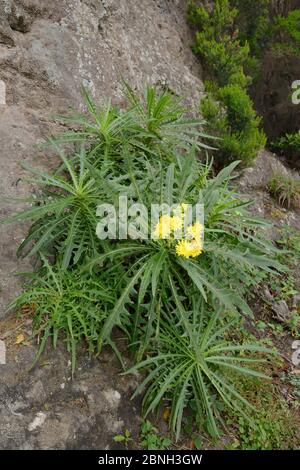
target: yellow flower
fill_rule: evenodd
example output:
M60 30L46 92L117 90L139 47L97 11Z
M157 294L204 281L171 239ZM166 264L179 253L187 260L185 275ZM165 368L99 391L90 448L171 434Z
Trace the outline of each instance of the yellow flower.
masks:
M189 236L193 239L196 239L197 241L201 240L203 234L204 228L199 222L196 222L195 224L188 227L187 228L187 232Z
M183 222L181 217L175 216L174 215L171 219L171 227L173 231L181 229L182 227Z
M156 226L154 233L155 236L159 238L169 238L174 231L182 228L182 218L177 216L172 217L169 215L162 215L159 220L158 224Z
M190 241L186 240L182 240L177 243L176 248L176 252L179 256L183 256L187 258L191 257L195 257L199 256L202 252L203 246L195 240Z
M188 208L188 204L184 203L182 203L181 206L180 206L183 211L186 211Z
M173 210L173 214L177 217L184 218L185 216L185 214L189 206L188 204L184 203L177 205Z
M170 236L171 232L171 217L168 215L162 215L159 220L158 224L156 226L154 233L156 237L162 238L166 238Z

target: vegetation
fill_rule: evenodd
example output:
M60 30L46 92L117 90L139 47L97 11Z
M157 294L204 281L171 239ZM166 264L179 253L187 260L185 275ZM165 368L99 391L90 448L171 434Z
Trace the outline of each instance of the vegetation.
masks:
M282 48L285 50L287 49L294 54L299 54L300 48L300 11L297 9L289 12L286 17L282 16L278 16L275 20L274 29L274 34L277 40L276 45L277 48Z
M234 449L249 450L262 450L291 449L296 448L299 441L298 428L298 423L295 421L294 416L296 409L291 409L275 386L255 379L247 381L240 382L240 387L244 392L249 400L254 404L257 411L255 418L256 428L250 429L248 423L240 416L232 416L227 422L227 424L236 428L237 432L234 441L228 448Z
M230 0L229 4L237 10L235 25L238 30L238 37L242 44L248 43L249 45L252 58L260 58L262 54L267 50L280 50L294 54L298 54L300 45L300 13L298 9L287 11L285 15L280 15L276 14L276 6L269 0L257 0L255 3L250 0Z
M141 447L151 450L163 450L175 444L148 421L155 412L162 413L177 443L187 432L195 447L202 447L202 436L209 436L214 443L225 434L232 438L227 447L233 449L287 449L299 446L298 423L293 414L298 405L300 383L297 377L287 373L282 377L286 385L293 388L292 403L285 403L277 383L270 383L271 376L280 377L279 356L274 339L282 337L286 328L291 336L300 336L299 307L292 302L297 290L293 270L298 268L300 251L299 232L284 227L275 246L264 234L271 224L250 214L250 202L240 198L232 184L238 167L251 165L266 139L249 93L249 87L258 77L263 48L300 53L300 11L273 18L270 14L270 0L215 0L212 9L189 1L189 20L197 29L193 49L201 58L206 69L206 97L199 103L203 120L189 116L181 100L171 92L148 86L141 99L128 84L124 84L127 107L122 110L107 101L99 108L87 90L83 90L87 112L60 118L73 129L48 142L57 151L59 166L51 173L25 166L39 190L27 209L10 217L5 223L31 222L28 233L18 250L18 255L32 259L35 273L25 273L24 291L9 306L32 316L33 334L39 342L35 365L49 343L56 349L59 342L64 343L71 357L72 374L76 373L77 347L83 344L89 355L99 355L105 346L117 356L123 374L138 374L140 381L133 397L142 394L143 419L140 437ZM160 210L156 220L143 219L139 227L156 236L136 238L130 224L139 221L137 214L130 216L128 236L122 236L119 223L106 228L104 238L99 236L100 204L109 204L119 211L121 197L125 197L129 206L142 204L150 215L151 204L166 204L172 207L170 214ZM271 318L256 318L252 311L253 288L260 289L263 284L271 291L271 299L263 304L267 311L272 302L285 301L292 312L285 324L278 324ZM300 207L300 181L281 174L274 174L268 185L270 193L282 205ZM300 156L300 134L286 134L275 144L277 149L294 158ZM186 236L179 237L189 205L195 208L198 203L204 207L203 222L189 223ZM123 432L112 439L128 448L134 439L126 427ZM101 220L102 228L108 220L107 214ZM209 161L210 151L214 152L214 161ZM123 357L130 358L130 369ZM269 336L263 334L268 329L272 332Z
M280 204L285 205L289 208L292 206L300 207L300 180L293 178L292 176L280 174L274 174L270 180L268 185L270 193L277 199Z
M237 9L231 8L228 0L217 0L214 4L212 12L203 7L197 7L194 2L190 2L188 13L190 22L196 25L200 29L196 34L196 41L193 48L195 52L201 56L209 72L216 81L221 86L234 83L244 87L249 83L250 77L245 76L244 68L249 56L249 47L247 41L243 46L237 37L235 26L235 19L238 13Z
M279 150L280 151L285 155L287 156L288 160L300 161L300 132L296 132L298 133L291 134L287 134L279 139L278 140L274 145L275 149Z
M168 437L164 437L160 436L159 431L154 427L150 421L147 420L142 423L141 428L141 436L140 434L142 448L149 450L165 450L171 445L172 441Z
M224 340L224 334L233 324L218 324L219 311L212 313L206 327L200 327L205 321L200 312L197 317L198 309L193 311L190 317L178 299L177 311L171 311L177 325L176 330L172 325L171 316L167 318L168 324L161 320L161 328L159 340L152 357L143 361L130 371L134 371L147 367L149 373L135 393L139 393L149 382L149 375L152 380L143 400L144 406L144 411L146 415L157 408L162 397L170 401L171 411L171 427L179 438L184 410L188 402L195 408L196 414L201 420L201 427L214 437L221 436L215 419L219 416L220 402L230 408L234 409L249 422L249 417L242 408L246 406L251 409L251 404L241 395L228 378L228 370L234 370L243 374L266 378L266 376L253 368L247 366L256 364L264 359L258 358L250 358L243 354L247 352L267 352L266 348L252 344L235 345Z
M113 440L117 443L122 443L124 444L127 449L128 447L128 446L133 439L131 438L131 434L129 430L127 429L125 429L124 434L121 434L114 436Z
M238 30L238 38L242 44L249 44L250 52L249 59L245 68L254 81L254 86L260 79L260 71L264 63L263 58L269 55L274 55L277 61L285 60L288 56L291 63L298 58L300 49L300 12L298 8L294 10L290 10L289 2L275 2L268 0L258 0L254 2L250 0L230 0L230 4L238 10L238 14L236 18L235 26ZM270 142L271 146L280 151L287 156L287 160L293 163L299 159L299 139L297 133L284 136L277 142ZM281 3L282 14L278 15L279 7ZM255 85L251 91L252 94L255 93Z
M269 0L259 0L255 2L248 0L215 0L211 9L203 2L189 1L188 15L189 21L196 26L197 30L193 50L200 56L209 80L206 85L208 97L201 102L201 111L207 122L204 129L221 139L215 143L219 150L215 154L215 160L219 168L238 158L246 166L251 164L260 149L266 145L266 137L260 128L261 122L253 108L253 104L250 95L255 87L249 88L259 80L263 56L266 52L279 54L278 61L283 53L298 57L300 46L300 13L298 9L290 11L285 16L274 14L274 3ZM274 146L282 151L291 160L299 159L299 137L297 133L284 136ZM247 111L247 121L243 127L244 112L244 104ZM240 114L243 120L236 126Z
M253 109L251 100L247 92L238 85L227 85L219 89L214 95L210 94L201 101L200 107L203 117L207 120L206 128L208 132L216 136L221 139L217 143L218 150L214 155L214 161L218 166L222 166L226 162L241 160L245 165L249 165L253 162L257 155L258 150L266 144L266 139L263 133L259 130L260 120Z
M185 413L189 410L199 427L214 436L219 436L223 410L232 409L252 425L251 411L253 407L241 394L228 373L232 371L243 376L266 377L256 366L265 360L264 356L276 352L254 341L240 344L229 334L241 314L251 317L252 312L247 302L249 289L267 277L282 270L282 264L277 260L278 250L263 237L267 223L247 213L248 202L242 201L229 184L237 162L223 169L217 176L213 176L210 165L199 162L198 155L207 151L207 135L198 131L199 119L184 119L184 110L178 100L168 92L159 93L153 88L147 88L144 100L140 100L127 84L128 108L122 112L108 104L100 110L85 91L89 117L76 115L75 122L81 124L81 130L66 133L53 144L72 142L81 148L68 157L59 149L61 164L52 175L31 168L42 195L33 200L30 208L10 218L7 222L29 220L33 222L27 238L20 247L19 254L36 258L37 273L30 278L24 292L11 306L32 311L34 332L42 338L38 355L42 352L48 338L52 337L54 348L60 338L65 341L72 356L73 368L75 372L76 345L83 339L90 353L99 353L104 345L110 346L123 364L115 332L119 331L126 340L134 365L127 373L142 371L147 375L136 393L145 392L143 403L145 416L158 407L163 398L170 404L170 427L179 438ZM130 203L142 203L149 209L151 204L166 202L175 206L173 215L160 215L156 225L156 239L100 239L96 236L98 204L105 202L118 206L119 195L126 195ZM205 204L204 225L189 225L189 239L176 240L174 231L181 225L186 205Z
M199 28L195 38L194 51L200 55L208 71L209 78L214 82L206 85L206 91L210 92L209 96L200 102L201 111L207 122L205 128L209 133L221 138L216 144L218 148L215 157L217 165L222 167L232 161L239 160L246 166L251 164L259 151L266 143L265 134L259 129L260 120L253 108L252 102L247 91L247 87L251 82L251 78L247 75L246 70L251 68L250 48L247 40L241 41L239 37L239 32L236 22L239 10L231 6L229 0L215 0L212 11L208 11L204 6L197 7L193 1L189 3L189 20Z
M251 64L254 57L260 57L267 44L271 34L270 25L271 18L270 13L270 0L257 0L254 2L250 0L231 0L230 4L237 9L238 13L236 17L236 22L238 26L238 37L242 44L248 42L251 54Z
M35 274L26 273L27 282L24 287L24 292L12 302L11 307L23 310L29 309L33 315L33 328L36 334L42 334L42 338L35 361L35 364L45 348L48 337L52 338L53 347L56 348L59 339L64 341L71 355L72 363L72 373L74 373L76 364L76 347L84 339L89 355L99 353L101 349L100 335L109 310L116 302L113 286L116 280L110 276L110 285L106 274L104 284L101 280L100 276L84 279L79 270L63 270L61 263L51 266L45 257L41 255L44 266Z

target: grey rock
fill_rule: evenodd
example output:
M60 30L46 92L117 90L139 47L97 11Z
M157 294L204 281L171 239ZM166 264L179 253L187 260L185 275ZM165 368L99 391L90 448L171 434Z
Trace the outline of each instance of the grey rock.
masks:
M282 300L275 303L273 303L272 308L273 311L275 315L274 315L277 320L281 322L285 323L289 320L290 316L290 312L289 308L287 304L284 300Z
M263 290L263 295L266 301L271 302L273 302L274 299L272 295L266 285L265 287L264 285Z
M41 380L39 380L34 383L33 384L32 388L26 393L26 399L31 401L33 403L37 402L38 403L43 401L44 400L45 400L46 395L43 384Z
M294 173L292 171L287 169L276 155L265 149L260 151L253 166L253 167L245 169L242 176L239 181L238 186L241 191L244 192L251 190L256 190L267 191L268 182L275 172L276 173L287 175L291 175Z
M0 45L13 46L15 45L15 42L13 37L13 33L11 29L5 25L1 25L1 22L0 25Z
M293 304L293 309L295 309L295 310L299 308L300 304L300 293L299 293L293 296L292 306Z
M268 219L274 224L268 228L264 229L266 237L271 240L276 240L280 235L280 230L282 226L287 225L300 230L300 214L296 207L288 209L280 206L269 193L268 188L268 184L273 175L277 173L289 176L298 179L300 178L299 172L292 170L284 165L280 158L266 149L262 149L259 153L252 168L248 168L237 174L238 178L234 180L236 187L242 198L253 203L249 208L250 212L254 215Z
M130 400L136 386L136 377L120 376L119 365L110 351L104 351L100 359L91 361L81 352L79 352L78 363L79 368L72 380L64 381L69 373L69 355L62 349L46 352L37 366L31 371L32 357L36 350L23 345L18 348L18 361L14 360L13 347L10 345L7 364L1 367L0 386L0 420L1 424L0 449L94 449L115 448L113 437L128 428L135 439L138 434L140 423L140 400ZM66 383L64 389L60 388L62 383Z

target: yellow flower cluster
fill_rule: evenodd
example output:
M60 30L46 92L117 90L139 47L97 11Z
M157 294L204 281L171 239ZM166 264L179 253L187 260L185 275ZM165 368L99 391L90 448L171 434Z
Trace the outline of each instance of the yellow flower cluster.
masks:
M183 239L177 242L175 249L177 255L186 257L186 258L199 256L203 250L203 234L204 228L198 221L194 225L190 225L187 229L187 239ZM162 215L159 220L154 232L155 236L162 239L170 238L177 230L182 229L184 220L181 213L181 216L179 215L172 216L168 215ZM180 207L182 211L185 211L187 206L188 205L182 203Z
M191 239L200 240L202 239L203 231L203 226L198 222L195 223L195 224L188 227L187 228L187 232Z
M175 216L166 215L162 215L159 220L154 233L156 237L163 238L169 238L173 232L182 228L182 226L183 222L181 217Z
M176 248L176 252L179 256L183 256L187 258L191 257L195 257L199 256L202 252L203 248L202 244L200 244L195 240L190 241L188 240L182 240L177 243Z
M204 227L197 221L195 224L188 227L187 228L188 239L179 241L176 246L176 252L179 256L183 256L187 258L192 257L197 257L202 253L203 249L203 235Z

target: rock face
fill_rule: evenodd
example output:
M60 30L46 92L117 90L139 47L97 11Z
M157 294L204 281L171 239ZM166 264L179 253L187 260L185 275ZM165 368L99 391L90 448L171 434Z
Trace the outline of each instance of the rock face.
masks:
M51 134L60 131L52 116L65 113L70 106L77 108L82 102L80 91L81 82L89 87L93 95L100 100L105 96L110 96L122 106L121 89L121 76L135 86L141 89L146 81L167 86L176 93L187 97L194 106L198 106L199 96L203 88L199 63L188 46L192 41L186 21L186 1L176 0L49 0L0 0L0 77L6 88L5 105L0 103L0 196L26 198L34 188L21 180L24 174L18 162L24 162L32 166L49 167L52 163L52 153L39 150L36 145ZM23 237L25 228L20 226L0 226L0 319L4 314L6 305L20 287L13 274L28 268L28 263L17 261L15 255L16 247ZM11 208L1 203L1 220L18 206Z
M288 209L281 206L270 195L268 189L268 184L271 178L276 174L280 174L294 178L299 179L299 173L292 170L283 164L279 157L264 148L258 154L253 167L245 169L242 176L237 183L238 191L248 200L253 201L253 205L248 208L255 214L270 220L274 226L270 232L270 238L275 240L278 236L277 229L284 225L288 225L300 230L300 212L298 208L292 208Z

